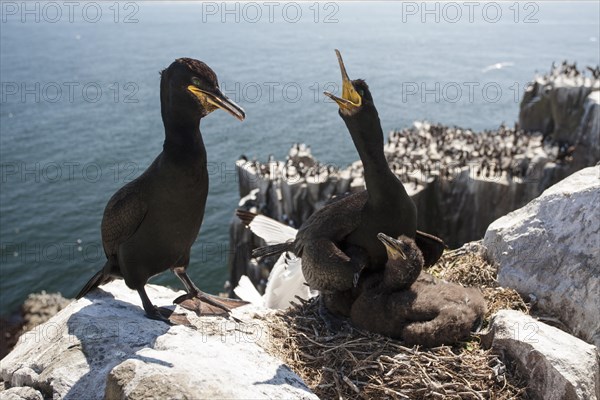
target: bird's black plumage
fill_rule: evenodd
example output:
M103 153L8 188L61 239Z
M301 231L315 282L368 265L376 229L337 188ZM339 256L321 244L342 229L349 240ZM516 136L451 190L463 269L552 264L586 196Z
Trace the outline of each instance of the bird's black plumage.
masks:
M367 298L376 297L395 291L408 289L417 279L422 270L424 263L422 252L413 239L403 235L396 239L379 232L377 239L384 245L387 255L387 261L383 267L376 269L372 268L363 273L357 287L349 290L323 294L324 305L336 316L350 317L351 309L355 300L361 296L364 303L365 293ZM369 316L358 315L357 319L369 318ZM354 248L355 252L365 251L359 248Z
M414 240L404 236L395 239L384 234L380 233L376 236L385 247L388 255L388 259L383 272L383 277L381 284L383 291L400 290L410 287L417 279L422 270L424 263L422 253L416 244Z
M325 303L329 309L351 318L352 323L360 328L404 340L406 344L432 347L444 344L451 345L468 336L470 332L476 328L486 309L485 301L480 291L474 288L466 288L456 284L442 281L422 271L424 261L420 250L412 239L405 236L395 239L380 233L377 238L384 244L388 254L388 259L382 271L370 271L361 280L359 286L351 291L336 293L325 297Z
M165 319L147 297L144 287L150 277L170 269L181 279L190 297L198 297L217 307L226 308L220 302L200 292L185 272L190 260L190 250L199 232L203 219L208 189L207 157L199 126L201 119L217 108L223 109L242 121L245 116L243 110L221 93L215 73L203 62L188 58L179 58L161 73L160 91L161 111L165 132L163 150L143 174L117 191L110 199L105 209L101 227L103 244L107 260L105 266L84 287L76 297L81 298L91 290L115 277L123 277L128 287L138 291L147 315L156 319Z
M302 258L302 271L311 288L323 291L343 291L352 288L358 273L365 268L377 269L383 267L387 260L386 249L376 236L381 232L392 237L403 235L413 239L417 236L425 251L427 262L434 263L445 249L442 241L430 235L417 235L417 211L403 185L390 169L383 151L383 134L377 110L368 86L364 80L350 81L338 51L338 58L342 72L343 83L342 98L326 93L341 106L339 113L346 125L361 159L364 169L365 181L367 190L349 195L329 204L317 211L301 226L295 239L292 243L259 249L254 254L262 256L289 250ZM358 248L365 251L353 251Z

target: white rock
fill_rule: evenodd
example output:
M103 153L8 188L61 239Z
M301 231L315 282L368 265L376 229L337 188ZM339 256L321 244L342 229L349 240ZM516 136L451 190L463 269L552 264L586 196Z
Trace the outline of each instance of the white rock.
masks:
M44 400L42 394L38 391L30 387L14 387L7 390L0 392L0 400Z
M578 169L587 166L597 163L600 157L600 86L587 97L584 103L584 113L582 117L581 124L577 132L578 136L576 141L577 145L573 154L573 161L574 167Z
M600 372L599 357L596 347L586 343L556 328L552 327L518 311L510 310L500 310L493 318L489 333L483 335L482 342L486 348L492 347L493 351L500 354L506 359L515 361L518 369L528 377L528 390L533 398L548 400L572 400L579 399L594 400L600 398Z
M525 206L497 220L490 225L484 237L488 257L498 265L498 281L503 286L513 288L525 296L532 294L537 298L540 311L559 317L576 336L600 347L600 166L581 170L546 190L542 195Z
M197 317L193 314L187 314L194 327L174 326L145 318L138 293L127 288L122 280L116 280L89 296L70 305L47 322L22 336L14 350L0 362L0 372L3 380L12 384L25 384L39 390L47 397L58 399L99 399L108 398L203 398L260 399L275 398L316 399L300 378L278 360L267 354L259 345L260 340L268 340L267 331L261 320L253 319L254 313L259 311L246 306L234 310L235 316L245 322L240 324L220 317ZM148 296L159 306L167 306L180 294L161 286L147 285ZM178 308L177 313L186 311Z
M33 386L33 384L38 378L38 374L32 369L28 367L24 367L17 370L13 373L12 378L10 382L11 386Z

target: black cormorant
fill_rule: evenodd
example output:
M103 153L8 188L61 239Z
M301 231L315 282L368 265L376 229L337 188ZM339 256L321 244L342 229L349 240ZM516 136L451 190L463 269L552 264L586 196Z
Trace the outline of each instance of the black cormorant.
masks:
M387 260L386 248L376 237L381 232L393 237L404 235L415 239L417 219L416 208L400 181L389 168L383 149L383 133L377 111L365 80L349 80L340 52L336 50L343 80L341 98L326 92L340 107L339 113L346 125L364 166L365 181L367 190L342 197L317 211L301 226L294 241L254 250L256 256L276 254L285 251L292 251L302 259L303 274L311 288L327 292L348 290L354 286L358 274L365 268L381 269ZM420 234L416 238L428 265L432 264L441 256L444 246L442 241L430 235ZM354 251L361 248L366 251ZM349 252L358 255L353 257Z
M161 73L160 91L161 111L165 132L163 150L143 174L117 191L110 199L105 209L101 226L103 245L107 260L102 270L96 273L77 295L78 300L91 290L118 277L123 277L127 286L139 293L147 316L154 319L167 320L151 302L144 288L149 278L170 268L183 283L188 294L175 301L188 300L199 311L199 300L225 311L234 306L245 304L214 297L201 292L185 272L190 260L190 250L199 232L203 219L208 189L207 157L199 126L200 120L219 107L241 121L246 117L244 111L220 91L215 73L203 62L188 58L179 58Z

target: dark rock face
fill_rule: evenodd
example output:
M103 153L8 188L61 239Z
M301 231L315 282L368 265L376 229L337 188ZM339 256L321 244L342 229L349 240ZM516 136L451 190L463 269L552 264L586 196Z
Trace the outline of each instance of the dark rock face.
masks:
M551 134L554 130L554 120L552 117L552 106L549 97L543 95L543 84L534 80L526 89L521 102L519 117L519 124L524 130L532 132L540 132L545 135Z

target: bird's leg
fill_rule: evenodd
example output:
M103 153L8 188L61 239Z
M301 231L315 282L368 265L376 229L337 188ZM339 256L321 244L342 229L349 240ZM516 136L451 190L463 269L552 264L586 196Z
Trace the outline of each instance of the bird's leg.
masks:
M367 251L362 248L358 246L352 245L347 245L343 250L345 254L349 257L352 264L354 272L353 277L353 287L355 288L358 286L361 275L364 269L368 267L370 259Z
M137 289L139 295L142 301L143 307L146 313L146 316L151 319L163 321L169 324L172 324L168 317L162 314L159 308L153 305L146 292L143 286Z
M216 308L222 311L226 314L230 313L232 308L235 308L249 303L240 300L230 299L222 299L208 294L198 289L186 273L186 267L177 267L172 270L183 283L188 293L179 297L174 300L174 304L179 304L183 307L201 314L201 304L203 302L213 307L206 311L210 314L221 314L213 309Z
M189 277L186 272L186 267L188 266L183 266L181 267L177 267L173 269L173 271L180 280L181 280L185 287L186 292L188 292L188 294L193 294L194 296L198 293L200 292L200 291Z
M320 294L318 302L318 313L325 325L328 331L334 334L338 333L343 328L344 319L336 315L330 311L327 307L326 301L324 295Z

